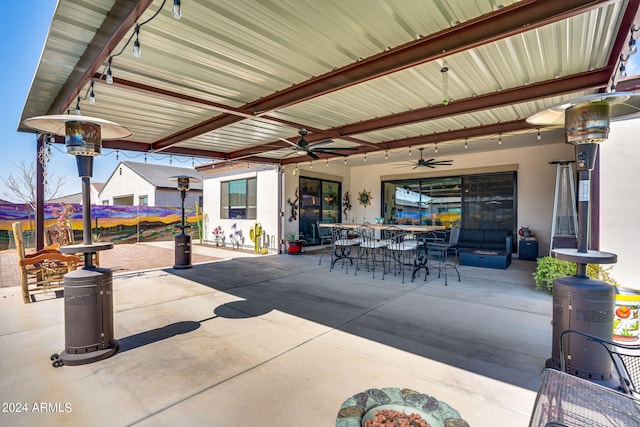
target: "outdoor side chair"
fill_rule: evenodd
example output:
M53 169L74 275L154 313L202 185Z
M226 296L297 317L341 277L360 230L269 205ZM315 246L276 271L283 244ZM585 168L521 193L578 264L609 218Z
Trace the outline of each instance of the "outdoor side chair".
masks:
M373 273L372 278L375 278L375 271L377 263L377 256L380 252L382 250L387 247L387 242L376 239L375 229L370 226L364 226L358 229L358 235L361 242L358 248L357 261L354 275L356 275L360 267L361 260L368 271L371 269Z
M415 256L418 245L418 241L410 237L412 234L404 232L399 229L391 229L392 234L384 250L384 264L389 266L383 270L383 280L387 272L393 271L394 275L401 274L403 285L405 278L405 270L408 268L414 269L415 265Z
M320 227L320 221L315 220L315 224L316 230L317 235L320 240L321 248L321 256L319 260L319 265L321 265L322 259L324 255L325 251L325 244L331 244L332 238L331 227Z
M332 236L332 246L330 271L332 271L336 263L340 260L343 267L346 265L345 274L348 274L348 270L349 264L353 264L352 250L357 251L357 247L361 241L355 238L351 238L347 229L338 227L331 228Z
M636 398L640 398L640 391L637 386L640 386L640 344L627 344L615 342L580 331L574 330L565 330L560 335L560 358L561 370L570 374L572 373L571 362L571 356L569 353L565 358L565 335L574 334L584 337L588 341L595 343L602 347L602 351L606 351L611 359L619 382L618 391L631 395Z

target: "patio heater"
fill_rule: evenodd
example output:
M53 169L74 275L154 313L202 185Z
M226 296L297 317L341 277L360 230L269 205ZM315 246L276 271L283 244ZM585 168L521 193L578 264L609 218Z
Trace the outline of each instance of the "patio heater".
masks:
M90 180L93 170L93 159L101 153L102 139L118 139L130 136L131 132L127 129L107 120L77 115L50 115L25 119L24 124L34 129L53 134L64 135L67 153L76 156L78 174L82 181L83 244L60 247L60 252L73 254L82 253L84 257L84 267L66 274L64 278L65 348L61 354L52 355L53 366L87 364L110 357L118 350L118 342L114 339L113 319L112 273L110 269L98 267L93 264L94 255L99 251L113 249L113 243L93 243L91 232Z
M566 142L575 146L575 155L578 177L578 217L577 248L558 248L552 250L552 255L559 259L575 262L577 267L575 275L556 279L553 284L552 357L546 363L547 367L560 368L559 336L564 330L571 329L608 339L612 339L614 310L614 288L607 283L587 276L587 264L612 264L617 262L617 256L611 253L588 249L590 186L591 172L594 168L599 143L606 140L610 129L609 124L611 119L627 118L638 113L640 104L640 95L622 92L590 95L575 99L536 114L528 119L529 123L547 126L564 125ZM577 334L569 334L564 338L565 365L571 374L614 387L611 360L606 352L598 351L598 345Z
M190 176L180 175L171 177L167 180L177 182L177 188L181 195L181 225L177 227L180 228L181 232L175 236L175 263L173 268L180 269L192 268L191 257L191 236L185 232L185 228L190 227L185 224L185 209L184 205L186 194L189 189L190 182L198 182L201 180Z

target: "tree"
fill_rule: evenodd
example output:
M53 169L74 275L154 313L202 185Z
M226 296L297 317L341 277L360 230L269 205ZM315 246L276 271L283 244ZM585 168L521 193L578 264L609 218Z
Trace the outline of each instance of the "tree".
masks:
M11 200L26 204L35 210L36 196L36 172L35 161L29 164L22 159L19 163L14 163L16 171L10 173L9 176L3 179L5 187L5 195ZM45 199L49 199L54 198L65 184L65 177L52 174L46 174Z

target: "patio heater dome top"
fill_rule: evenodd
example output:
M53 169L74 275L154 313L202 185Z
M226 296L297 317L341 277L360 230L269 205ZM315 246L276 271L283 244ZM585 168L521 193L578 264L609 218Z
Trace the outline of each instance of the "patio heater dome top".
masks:
M565 126L565 113L567 109L583 104L605 102L610 105L610 120L619 120L629 118L640 113L640 94L632 92L615 92L613 93L603 93L587 95L568 100L550 107L527 118L527 122L531 124L545 126Z
M65 124L68 122L74 122L89 123L99 125L101 129L101 139L105 140L114 139L125 138L133 134L130 130L113 122L103 119L94 117L78 115L46 115L29 118L24 120L24 124L34 129L58 135L66 135Z

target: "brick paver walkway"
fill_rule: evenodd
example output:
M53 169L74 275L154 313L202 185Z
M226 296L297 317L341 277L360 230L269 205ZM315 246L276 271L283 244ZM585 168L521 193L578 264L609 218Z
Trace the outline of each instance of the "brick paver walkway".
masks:
M174 250L145 244L117 244L113 249L100 252L100 262L101 266L110 268L114 274L132 271L170 267L175 263ZM18 257L15 250L6 250L0 252L0 287L20 286L20 279L18 265ZM220 258L193 253L192 256L192 263L198 263L212 261Z

